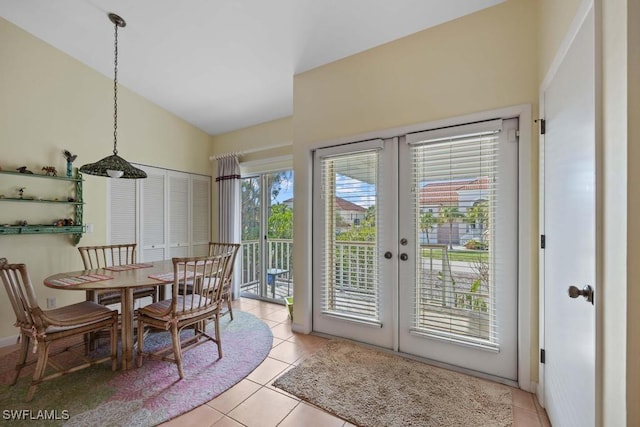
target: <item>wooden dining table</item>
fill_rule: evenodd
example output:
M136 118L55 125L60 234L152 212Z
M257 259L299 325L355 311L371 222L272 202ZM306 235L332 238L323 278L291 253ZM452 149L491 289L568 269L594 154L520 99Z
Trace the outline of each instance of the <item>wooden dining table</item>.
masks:
M66 290L86 291L93 290L110 290L121 291L121 331L122 353L122 370L132 369L134 365L133 355L134 345L134 300L133 295L134 289L143 287L160 286L173 282L173 260L163 260L143 264L135 264L130 268L117 267L117 271L107 268L75 271L55 274L45 278L44 285L50 288ZM150 277L150 276L166 275L160 279ZM165 292L159 292L160 297Z

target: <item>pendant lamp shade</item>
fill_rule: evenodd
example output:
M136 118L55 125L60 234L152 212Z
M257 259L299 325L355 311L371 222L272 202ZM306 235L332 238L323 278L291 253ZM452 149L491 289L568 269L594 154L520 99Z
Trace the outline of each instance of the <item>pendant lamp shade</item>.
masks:
M111 13L108 16L115 27L115 38L114 81L114 130L113 135L114 139L113 154L93 163L82 165L79 170L84 174L114 178L123 178L132 179L147 178L147 174L140 169L136 168L130 164L124 159L118 155L117 146L117 93L118 83L117 79L118 61L118 27L126 27L126 22L118 15Z

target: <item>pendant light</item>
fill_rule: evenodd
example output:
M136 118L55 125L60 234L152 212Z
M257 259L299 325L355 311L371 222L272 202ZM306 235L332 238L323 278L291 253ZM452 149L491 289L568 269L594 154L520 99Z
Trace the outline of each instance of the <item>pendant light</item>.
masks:
M115 27L114 76L114 126L113 139L114 143L113 150L113 155L104 158L95 163L92 163L81 166L80 172L91 175L101 176L115 178L126 178L131 179L146 178L147 174L143 171L134 167L118 155L117 146L117 90L118 84L117 80L118 58L118 27L126 27L126 22L120 16L112 13L107 15Z

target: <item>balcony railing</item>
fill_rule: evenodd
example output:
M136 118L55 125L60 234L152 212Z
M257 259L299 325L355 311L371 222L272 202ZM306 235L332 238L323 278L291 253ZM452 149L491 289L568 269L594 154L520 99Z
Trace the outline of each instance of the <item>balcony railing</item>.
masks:
M421 244L420 249L415 288L417 316L425 321L425 327L432 323L429 319L434 316L439 317L444 313L464 318L486 317L490 300L488 290L483 286L474 288L473 283L480 278L471 261L451 261L452 254L447 245L435 244ZM374 270L378 253L374 242L362 242L340 241L335 243L333 253L333 284L327 296L326 307L330 311L374 318L377 316L377 275ZM242 293L279 300L293 294L293 277L292 273L293 241L289 239L272 239L267 241L266 249L268 253L266 270L283 271L271 277L263 274L259 240L242 241Z
M267 282L263 283L263 265L259 240L248 240L242 242L242 280L241 284L242 292L278 300L285 296L291 296L293 292L293 274L292 269L293 243L292 239L268 239L267 244L267 263L265 273Z

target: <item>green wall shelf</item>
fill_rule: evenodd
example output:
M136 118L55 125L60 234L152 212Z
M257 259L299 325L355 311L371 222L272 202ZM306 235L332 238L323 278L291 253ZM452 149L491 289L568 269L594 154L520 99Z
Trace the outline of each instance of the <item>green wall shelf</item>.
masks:
M73 215L74 225L68 226L57 226L52 224L34 225L0 225L0 235L45 234L69 234L74 245L77 245L81 238L84 231L83 220L83 198L82 187L83 181L82 176L76 169L76 173L74 177L59 176L52 176L40 174L28 174L11 171L0 171L0 175L7 175L18 176L22 178L38 178L70 182L74 183L74 194L70 195L74 201L25 198L0 198L0 202L25 203L58 204L73 206Z

